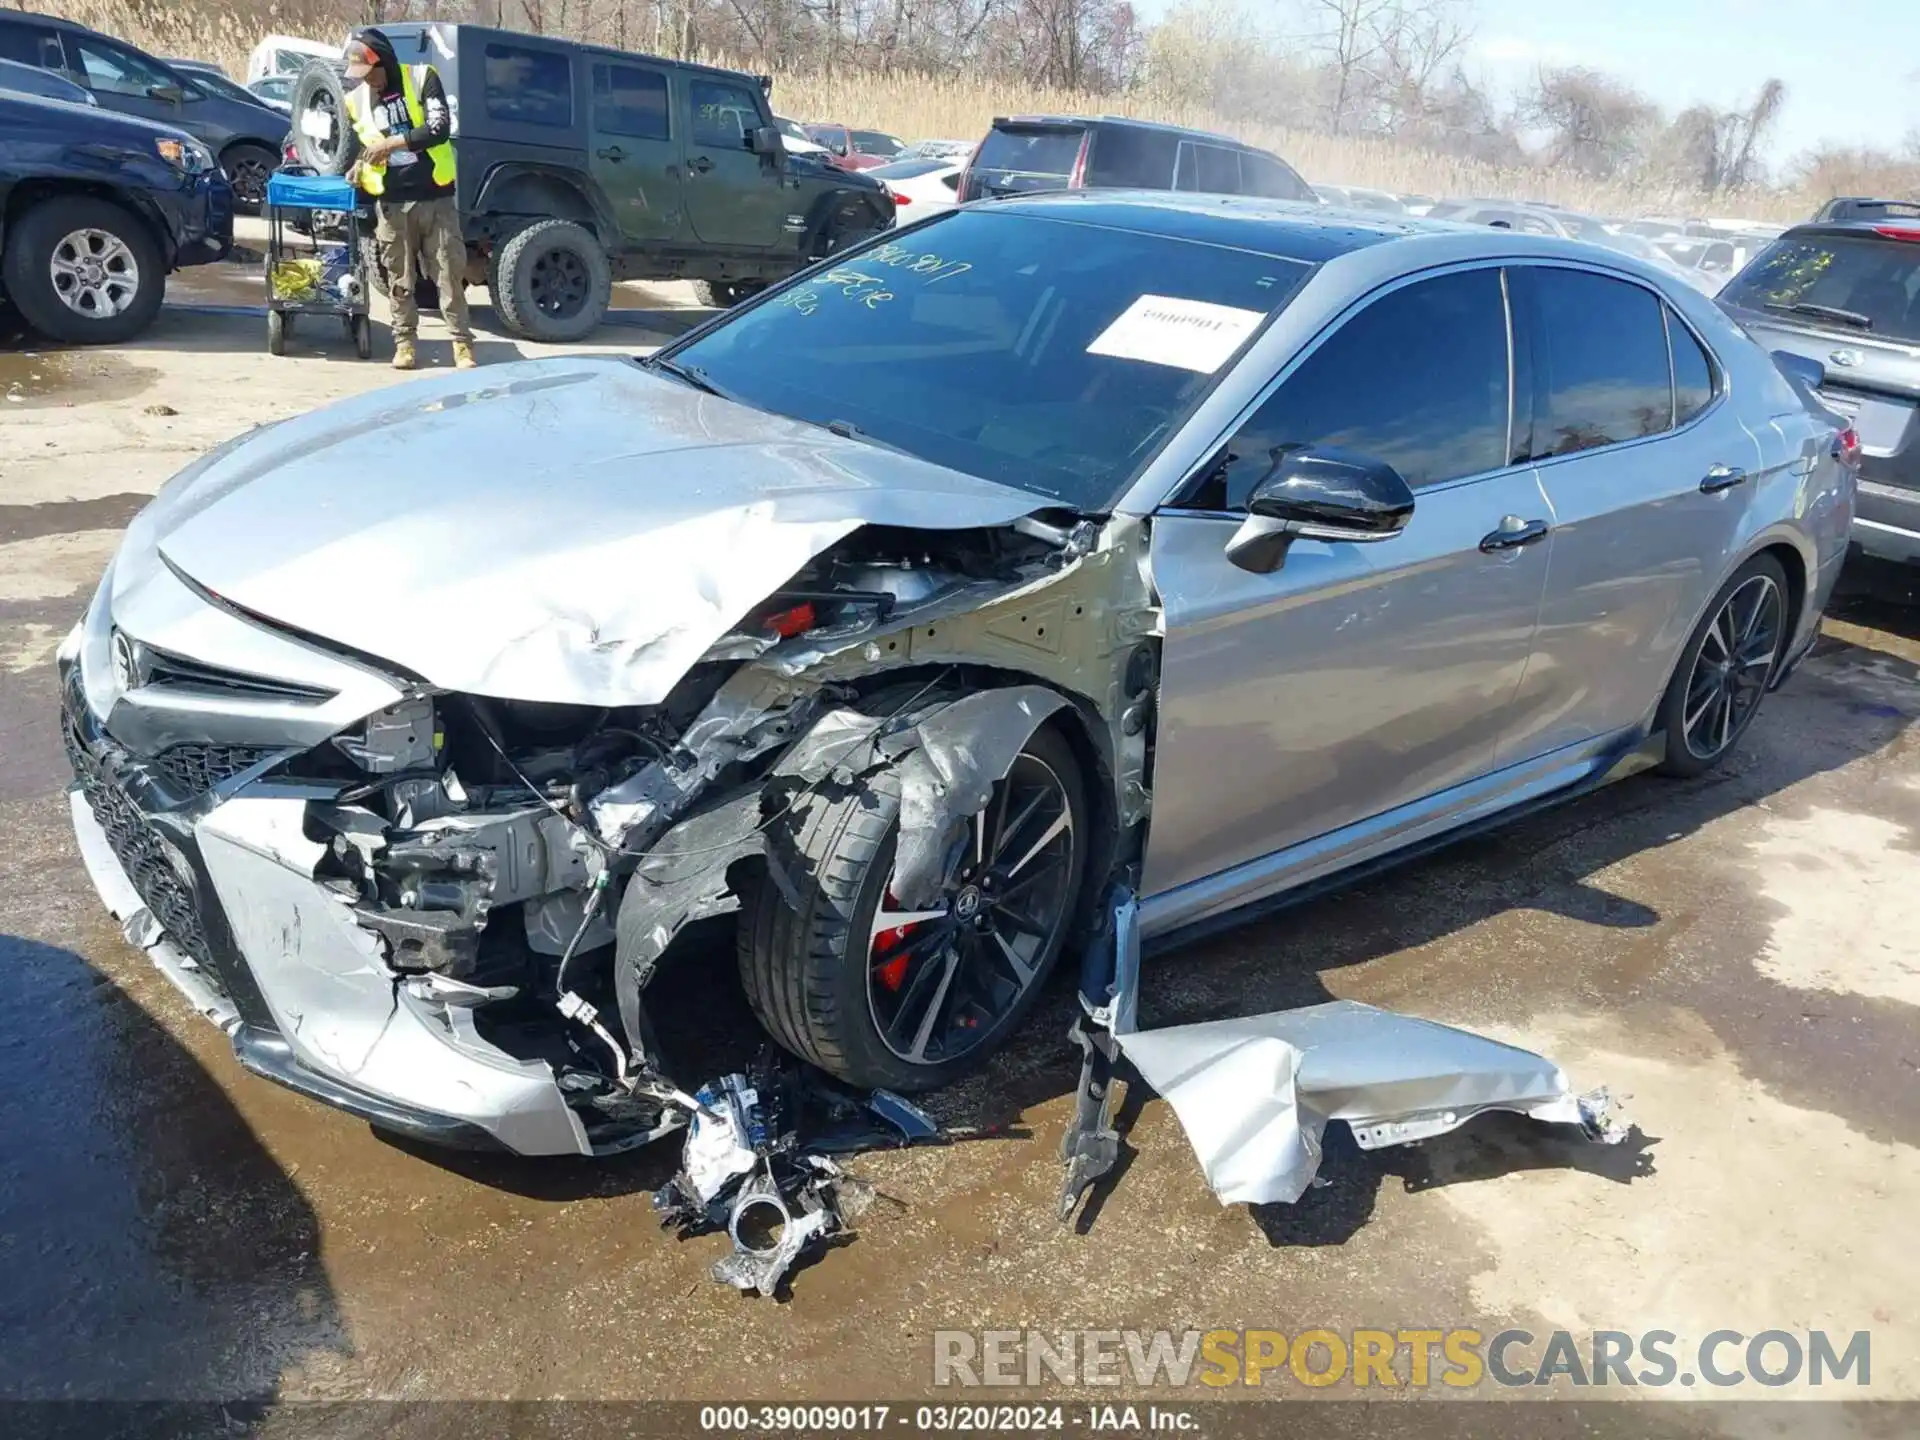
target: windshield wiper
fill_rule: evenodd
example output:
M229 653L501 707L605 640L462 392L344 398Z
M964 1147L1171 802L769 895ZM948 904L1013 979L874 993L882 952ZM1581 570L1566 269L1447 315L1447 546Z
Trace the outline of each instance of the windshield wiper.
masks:
M705 371L699 366L683 364L675 360L654 356L643 362L650 368L660 370L705 393L721 398L732 399L731 395L710 379Z
M1796 302L1788 304L1767 302L1765 308L1779 312L1806 315L1815 318L1825 319L1857 329L1870 330L1874 327L1871 317L1859 312L1836 307L1807 302Z
M836 418L823 421L806 421L843 438L853 440L897 454L912 455L910 451L886 441L878 439L848 420Z

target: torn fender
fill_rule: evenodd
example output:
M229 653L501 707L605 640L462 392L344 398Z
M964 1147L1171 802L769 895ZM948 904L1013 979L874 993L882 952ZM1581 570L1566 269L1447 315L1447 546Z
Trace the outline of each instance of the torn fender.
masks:
M1069 702L1059 693L1039 685L1022 685L971 693L923 717L897 741L884 742L888 749L910 741L912 748L900 762L901 806L892 887L895 897L906 909L926 908L938 896L958 827L988 804L996 784L1007 775L1019 754L1041 725Z
M1116 1040L1141 1077L1173 1106L1212 1187L1223 1203L1293 1203L1307 1188L1320 1165L1322 1133L1330 1120L1346 1121L1362 1148L1378 1148L1446 1133L1485 1111L1506 1109L1543 1121L1581 1125L1591 1138L1611 1142L1624 1137L1606 1122L1606 1092L1575 1096L1562 1069L1543 1056L1448 1026L1346 1000L1301 1009L1125 1034Z

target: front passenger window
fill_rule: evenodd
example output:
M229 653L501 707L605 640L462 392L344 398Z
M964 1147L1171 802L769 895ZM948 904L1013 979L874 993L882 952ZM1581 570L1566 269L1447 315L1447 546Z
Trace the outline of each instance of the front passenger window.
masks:
M1499 270L1481 269L1437 277L1392 290L1350 318L1297 368L1228 443L1224 463L1215 466L1187 504L1203 509L1243 510L1252 490L1289 452L1308 447L1339 447L1392 464L1415 489L1505 467L1509 418L1508 330Z

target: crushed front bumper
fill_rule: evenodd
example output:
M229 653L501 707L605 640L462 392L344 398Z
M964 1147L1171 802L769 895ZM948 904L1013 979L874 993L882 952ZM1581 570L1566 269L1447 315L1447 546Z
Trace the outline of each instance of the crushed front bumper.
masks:
M538 1154L592 1154L585 1128L567 1103L548 1064L511 1058L482 1039L458 996L390 972L374 937L356 923L351 907L314 878L322 847L303 833L307 795L300 787L257 778L267 761L192 796L182 796L159 765L141 761L104 732L85 704L71 670L63 687L63 733L75 777L70 803L76 840L94 886L127 935L199 1011L227 1032L245 1068L385 1128L443 1145Z

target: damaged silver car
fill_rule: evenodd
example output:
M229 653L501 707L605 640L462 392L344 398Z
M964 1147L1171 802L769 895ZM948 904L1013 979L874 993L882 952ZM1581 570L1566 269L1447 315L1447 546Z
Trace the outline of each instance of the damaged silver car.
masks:
M851 1085L919 1091L976 1066L1020 1021L1061 952L1092 932L1151 941L1649 765L1686 775L1722 759L1812 641L1852 520L1851 439L1700 294L1625 256L1547 237L1323 214L1263 200L1082 192L964 208L838 256L726 314L647 361L564 357L421 379L251 432L190 465L135 521L61 658L75 834L103 900L254 1071L385 1126L439 1141L537 1154L618 1152L679 1123L688 1107L649 1018L648 985L692 921L736 913L739 973L752 1008L778 1044ZM1432 1089L1414 1109L1557 1105L1557 1079Z

